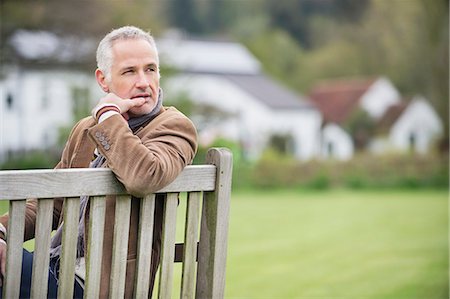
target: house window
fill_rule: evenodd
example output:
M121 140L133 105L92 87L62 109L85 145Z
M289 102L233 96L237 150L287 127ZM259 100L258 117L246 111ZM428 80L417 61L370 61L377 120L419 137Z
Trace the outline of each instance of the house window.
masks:
M330 157L334 157L334 144L332 142L328 142L327 145L327 156Z
M43 82L42 83L42 109L45 110L49 107L49 101L50 103L49 94L49 82L44 78Z
M45 147L48 147L49 145L50 139L50 135L49 137L48 131L45 131L42 136L42 140Z
M76 119L80 119L90 114L90 96L89 89L84 87L73 86L71 89L72 97L72 112L75 120Z
M12 110L13 108L13 101L14 103L13 97L11 93L8 93L6 98L6 102L7 108L8 110Z
M272 134L274 135L270 136L269 143L269 147L278 152L285 155L293 154L295 149L294 148L294 140L291 134Z
M409 149L412 153L415 150L416 146L417 139L416 141L416 135L413 133L411 133L409 137Z

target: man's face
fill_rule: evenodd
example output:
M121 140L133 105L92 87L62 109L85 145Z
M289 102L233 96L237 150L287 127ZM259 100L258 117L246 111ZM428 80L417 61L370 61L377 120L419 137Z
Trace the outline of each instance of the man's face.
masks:
M140 39L130 39L128 40L119 40L114 43L112 48L113 60L110 79L107 83L109 91L124 99L131 99L141 97L146 99L145 105L131 108L128 112L129 117L135 117L149 113L155 106L157 102L159 94L159 73L157 59L157 54L147 41Z

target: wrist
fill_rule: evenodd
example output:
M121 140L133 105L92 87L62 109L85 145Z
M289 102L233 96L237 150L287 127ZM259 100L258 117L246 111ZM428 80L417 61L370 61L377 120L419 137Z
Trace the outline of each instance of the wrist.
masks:
M115 105L117 104L107 103L103 103L105 104L98 105L92 112L92 116L98 121L96 122L100 122L102 115L106 114L105 113L109 114L109 116L116 113L119 114L121 113L119 106Z
M114 110L110 110L108 111L107 111L103 113L99 114L99 118L97 119L97 123L100 123L104 121L108 118L114 115L118 115L120 114L116 111Z
M7 237L7 230L3 224L1 222L0 224L0 240L2 241L6 241Z

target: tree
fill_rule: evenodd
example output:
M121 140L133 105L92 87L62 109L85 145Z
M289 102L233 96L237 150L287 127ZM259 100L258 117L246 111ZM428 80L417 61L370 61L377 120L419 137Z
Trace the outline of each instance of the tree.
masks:
M199 32L200 28L197 16L197 9L194 0L174 0L169 7L169 11L171 22L174 26L185 30L189 32L194 32L192 33Z
M362 109L355 109L350 115L343 127L351 135L356 149L359 150L363 150L367 149L367 145L374 135L375 125L374 121L366 111Z
M311 29L311 19L315 16L319 15L339 21L352 22L358 21L368 6L368 0L360 0L356 1L348 0L324 0L320 1L302 0L269 0L267 3L267 11L271 18L273 26L282 28L291 34L294 38L300 42L302 46L308 49L313 47L313 35Z

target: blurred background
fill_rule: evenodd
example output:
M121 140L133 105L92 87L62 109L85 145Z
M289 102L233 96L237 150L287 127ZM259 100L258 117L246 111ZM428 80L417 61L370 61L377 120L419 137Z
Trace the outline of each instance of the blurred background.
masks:
M200 147L194 163L202 163L207 149L212 146L227 146L234 154L233 194L231 207L226 298L448 298L448 231L449 55L449 2L445 0L291 0L206 1L199 0L149 1L7 1L0 3L1 44L0 95L0 169L52 168L57 162L71 128L76 121L87 115L103 93L95 82L95 50L100 39L112 29L125 25L135 25L155 35L160 57L164 105L174 105L193 120L199 132Z

